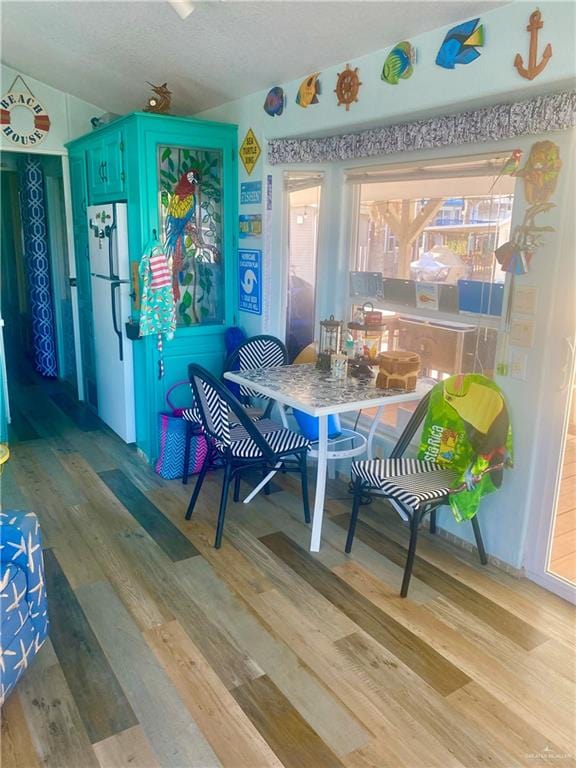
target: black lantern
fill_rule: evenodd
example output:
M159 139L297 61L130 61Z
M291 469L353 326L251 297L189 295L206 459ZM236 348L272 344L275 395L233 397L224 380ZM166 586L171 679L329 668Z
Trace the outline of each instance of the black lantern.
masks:
M331 355L341 351L342 321L335 320L332 314L329 319L320 321L320 330L319 349L317 363L317 367L321 370L329 371L331 366Z

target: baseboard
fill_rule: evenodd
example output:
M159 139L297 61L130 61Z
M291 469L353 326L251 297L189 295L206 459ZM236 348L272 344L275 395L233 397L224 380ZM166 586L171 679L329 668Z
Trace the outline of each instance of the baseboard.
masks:
M472 553L477 553L477 549L474 543L469 542L442 528L438 524L436 535L440 537L459 548ZM488 562L499 569L516 578L525 578L526 574L523 568L517 568L497 557L487 553Z

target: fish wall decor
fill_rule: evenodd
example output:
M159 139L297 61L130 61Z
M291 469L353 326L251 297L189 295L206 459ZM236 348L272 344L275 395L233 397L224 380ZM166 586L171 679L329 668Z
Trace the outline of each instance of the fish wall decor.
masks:
M150 97L149 98L146 105L143 109L143 111L161 114L165 114L169 112L171 105L171 91L168 89L166 81L163 85L155 85L148 82L155 95Z
M266 97L263 107L264 111L271 117L282 115L286 104L286 97L283 88L279 86L271 88Z
M317 104L319 101L318 97L321 93L321 85L319 79L320 72L315 73L310 75L302 81L295 100L298 105L305 108L312 104Z
M436 64L447 69L454 69L457 64L469 64L481 55L477 48L484 46L484 28L479 18L475 18L454 27L447 33L436 57Z
M413 74L415 59L415 50L409 41L402 41L395 45L388 55L384 63L381 79L390 84L395 85L399 83L400 79L407 79Z

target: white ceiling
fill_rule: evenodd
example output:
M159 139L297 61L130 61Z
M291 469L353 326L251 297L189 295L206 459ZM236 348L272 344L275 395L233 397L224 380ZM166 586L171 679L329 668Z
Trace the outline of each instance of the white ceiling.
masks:
M146 81L158 84L166 81L173 92L173 113L194 113L359 56L394 44L399 40L478 14L492 7L506 4L506 0L419 0L295 2L280 0L232 2L194 2L195 10L184 22L167 2L116 1L112 2L2 0L2 61L12 68L119 115L143 107L150 92Z

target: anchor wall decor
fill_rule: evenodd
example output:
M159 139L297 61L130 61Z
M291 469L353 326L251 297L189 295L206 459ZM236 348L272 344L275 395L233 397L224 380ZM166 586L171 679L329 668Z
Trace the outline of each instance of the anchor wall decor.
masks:
M514 65L520 75L528 80L532 80L540 74L546 66L549 60L552 56L552 48L550 43L547 44L542 55L541 61L537 64L538 48L538 40L539 30L543 28L544 24L541 18L541 12L537 9L529 16L529 23L526 29L530 34L529 56L528 67L524 66L523 58L520 54L516 54Z

